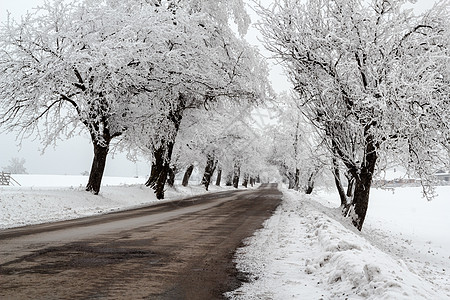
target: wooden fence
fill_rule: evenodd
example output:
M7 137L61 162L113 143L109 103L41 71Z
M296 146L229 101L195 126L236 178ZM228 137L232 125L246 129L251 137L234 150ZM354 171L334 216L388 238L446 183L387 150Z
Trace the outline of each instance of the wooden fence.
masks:
M1 172L0 175L0 185L14 185L14 183L20 186L20 185L15 179L11 177L11 173L5 172Z

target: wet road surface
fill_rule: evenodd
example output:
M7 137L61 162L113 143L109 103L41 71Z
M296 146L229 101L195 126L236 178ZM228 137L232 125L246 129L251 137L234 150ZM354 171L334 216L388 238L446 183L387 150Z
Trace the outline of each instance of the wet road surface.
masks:
M0 299L222 299L222 293L239 287L241 275L236 272L232 260L236 248L240 246L243 239L252 235L272 213L281 200L281 194L273 183L254 190L241 190L209 194L128 211L88 218L0 231Z

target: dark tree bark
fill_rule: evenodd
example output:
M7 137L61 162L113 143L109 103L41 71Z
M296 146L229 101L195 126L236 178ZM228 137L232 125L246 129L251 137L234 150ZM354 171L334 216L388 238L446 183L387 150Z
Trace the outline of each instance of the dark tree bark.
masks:
M294 151L294 155L295 161L298 161L298 156L299 156L298 152L299 138L299 131L300 123L301 122L297 121L296 126L295 136L293 146ZM297 191L299 190L300 184L300 171L296 165L294 176L294 182L293 189Z
M332 160L333 166L333 172L335 184L339 194L341 202L341 208L344 215L346 215L348 206L346 194L342 185L340 174L339 166L338 163L337 158L333 156Z
M208 154L207 157L207 161L202 179L201 184L205 186L206 190L208 191L211 180L211 178L213 174L217 164L217 160L215 160L214 155Z
M100 190L101 183L104 171L106 164L107 155L108 155L110 139L105 140L104 143L97 143L93 137L94 155L89 178L86 188L86 190L92 193L97 196Z
M255 179L252 177L250 177L250 183L251 187L253 187L255 182Z
M110 132L107 120L96 122L90 124L86 122L83 122L86 127L89 130L94 149L94 156L92 164L88 182L86 186L86 190L96 195L99 193L104 172L106 165L106 161L109 150L109 146L112 139L121 135L122 132ZM91 117L94 118L102 114L100 112L93 111ZM98 133L102 132L101 140L99 140ZM101 127L104 130L100 130Z
M233 177L233 187L238 188L239 181L240 177L240 165L237 163L236 162L234 166Z
M306 187L305 194L311 194L314 188L314 184L310 185L309 185Z
M194 168L194 165L191 164L186 170L183 177L182 185L186 187L187 185L188 187L189 180Z
M260 177L258 174L256 178L256 183L260 183L261 182Z
M165 141L161 141L161 146L153 150L154 159L152 163L152 167L150 176L146 183L146 186L151 187L155 192L157 199L164 199L164 189L170 169L170 165L176 136L178 132L186 105L186 100L184 96L180 93L179 98L178 107L170 112L167 117L168 121L172 123L174 127L174 133L170 140Z
M176 172L176 166L173 166L169 168L168 176L167 180L167 184L171 187L174 187Z
M245 173L244 176L242 185L246 188L247 188L249 180L249 175Z
M300 170L297 168L296 167L295 174L294 185L293 189L297 191L299 190L300 182Z
M170 159L174 146L173 142L166 143L166 147L162 146L154 150L153 154L154 158L152 163L151 172L150 176L145 185L153 189L154 189L157 199L164 199L164 187L169 173L170 167Z
M288 182L288 189L294 189L296 186L296 174L290 171L290 170L289 166L282 162L280 164L279 162L279 167L280 173L284 175L286 178Z
M311 194L314 188L314 184L315 182L314 180L315 174L313 171L313 174L312 172L308 178L307 185L305 191L306 194Z
M333 154L333 172L335 179L336 186L340 195L342 212L346 216L350 216L353 224L358 230L361 230L366 216L369 200L370 190L372 183L374 170L377 162L378 157L377 150L379 146L370 131L376 123L372 122L364 126L364 155L362 163L357 163L349 160L347 155L339 147L336 141L332 139ZM341 182L337 160L337 155L341 158L347 168L349 185L347 193L344 190ZM351 202L347 196L352 194Z
M365 148L365 157L364 161L361 166L359 176L355 176L355 185L354 194L352 202L354 213L352 220L353 225L359 230L361 231L366 215L369 199L371 184L372 186L373 175L376 164L378 158L377 153L377 148L373 139L373 135L367 134L365 140L366 143Z
M216 181L216 186L220 186L221 182L222 170L221 168L218 168L217 176Z
M347 191L347 193L346 194L348 198L352 198L354 193L355 182L355 178L349 173L346 175L348 184Z

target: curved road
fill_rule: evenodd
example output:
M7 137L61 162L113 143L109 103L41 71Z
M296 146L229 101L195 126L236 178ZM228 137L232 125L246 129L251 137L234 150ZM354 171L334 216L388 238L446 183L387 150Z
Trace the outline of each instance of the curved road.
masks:
M252 190L224 192L204 195L173 202L168 202L133 210L94 217L0 231L0 299L221 299L223 292L239 287L241 275L235 269L232 261L235 250L244 238L252 235L272 213L282 199L275 183Z

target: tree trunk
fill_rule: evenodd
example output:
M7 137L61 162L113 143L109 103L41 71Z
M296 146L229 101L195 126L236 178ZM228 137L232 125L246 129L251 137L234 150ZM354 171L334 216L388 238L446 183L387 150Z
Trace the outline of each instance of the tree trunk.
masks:
M201 184L205 186L206 190L207 192L211 181L211 178L216 167L217 162L214 158L214 155L208 154L207 157L207 162L205 168L205 169L201 183Z
M288 177L288 189L294 189L295 183L295 181L293 177Z
M183 177L182 185L186 187L187 185L188 187L189 180L194 168L194 165L191 164L186 170Z
M352 198L354 193L355 182L355 178L350 174L349 174L345 177L347 177L348 186L347 188L347 192L346 194L348 198Z
M180 94L178 101L178 107L170 111L166 119L173 124L174 128L174 133L170 140L166 141L162 140L159 148L153 150L154 158L154 162L152 162L152 168L150 178L147 180L146 185L154 189L157 199L164 199L164 187L170 170L170 166L172 155L173 150L175 142L176 136L178 132L186 105L186 100L184 95Z
M220 186L221 182L222 170L221 168L218 168L217 176L216 181L216 186Z
M285 175L288 180L288 189L294 189L295 187L295 174L291 173L290 171L286 171Z
M348 206L346 194L342 185L340 174L339 166L338 165L337 158L333 156L332 160L333 166L333 172L335 184L338 191L339 197L340 195L342 213L346 216Z
M293 186L294 190L298 191L299 190L300 180L300 170L297 168L296 167L295 174L294 188Z
M250 177L250 183L251 187L253 187L255 182L255 179L252 177Z
M373 178L373 174L376 164L378 158L374 141L372 135L366 135L365 159L361 167L359 175L355 180L355 186L353 199L352 204L353 213L352 216L352 223L357 229L361 231L366 215L369 199L370 190Z
M240 167L238 163L235 163L234 167L233 176L233 186L234 188L238 188L239 181L240 175Z
M244 176L242 185L246 188L247 188L249 179L249 175L245 173Z
M313 173L315 172L311 173L308 179L307 184L305 191L306 194L311 194L313 190L314 186L314 181L315 173Z
M256 178L256 183L260 183L261 182L260 177L258 174Z
M107 155L108 155L110 139L106 139L103 145L100 144L93 139L94 155L89 178L86 188L86 190L94 194L94 195L98 195L100 188L103 175L106 164Z
M154 159L152 163L151 172L150 176L145 185L153 189L154 189L157 199L164 199L164 188L170 168L170 158L172 153L173 147L173 143L167 143L167 149L163 146L155 149L153 153ZM167 152L167 158L166 155L166 150Z
M305 191L305 194L311 194L313 190L314 186L313 182L311 185L308 185Z
M176 166L173 166L169 168L168 176L167 180L167 184L171 187L175 187L174 186L176 171Z

